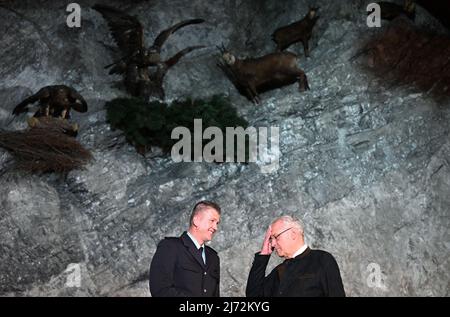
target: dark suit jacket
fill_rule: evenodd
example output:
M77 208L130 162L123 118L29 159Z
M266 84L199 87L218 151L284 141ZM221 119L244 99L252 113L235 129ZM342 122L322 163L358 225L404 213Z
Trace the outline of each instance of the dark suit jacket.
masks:
M208 297L219 296L219 287L220 267L219 258L216 252L211 248L205 245L206 265L204 265L203 260L200 253L185 231L179 238L166 238L159 243L151 263L149 284L151 294L155 297L159 296L180 297L184 296L189 297L195 297L206 296Z
M293 259L286 261L274 268L269 275L265 278L265 271L271 255L265 255L255 254L255 258L248 278L246 290L246 295L250 297L270 297L274 296L283 297L293 297L297 296L302 297L345 296L345 292L343 286L338 266L334 258L330 253L319 250L312 250L307 248L304 252Z

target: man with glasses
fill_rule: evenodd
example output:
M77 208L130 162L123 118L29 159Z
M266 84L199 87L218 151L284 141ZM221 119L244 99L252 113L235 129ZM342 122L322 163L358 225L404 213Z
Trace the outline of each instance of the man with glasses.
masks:
M298 296L313 297L328 296L345 296L339 268L334 258L330 253L320 250L311 250L304 241L304 231L302 222L290 216L282 216L274 221L269 227L265 235L261 251L255 254L254 261L247 280L246 295L250 297L257 297L262 296L267 297L276 296L285 297ZM265 271L273 249L277 252L278 256L285 258L285 261L273 269L269 275L265 277Z
M217 230L220 219L221 208L215 203L208 201L201 201L194 206L190 219L190 225L188 231L183 233L180 237L171 237L163 239L158 246L151 263L149 285L152 296L157 297L161 296L168 297L219 297L220 265L219 258L215 250L210 247L205 245L205 242L211 241L213 236Z

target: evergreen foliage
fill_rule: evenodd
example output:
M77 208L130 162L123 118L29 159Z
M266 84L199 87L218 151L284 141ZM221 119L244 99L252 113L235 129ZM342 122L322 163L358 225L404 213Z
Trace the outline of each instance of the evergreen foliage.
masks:
M238 116L236 109L232 107L228 99L220 95L216 95L207 100L199 99L176 100L169 105L158 101L147 102L141 99L135 98L117 98L106 103L107 115L107 120L111 125L113 129L119 129L123 131L128 141L136 147L138 151L143 154L152 146L157 146L161 148L165 154L170 153L172 146L180 140L172 140L171 137L172 130L176 127L185 127L191 131L193 147L194 123L194 119L202 119L202 133L206 128L214 126L219 128L223 133L223 153L225 153L225 146L226 142L225 131L225 127L238 127L247 128L248 122L244 119ZM203 140L203 146L211 141L212 140Z

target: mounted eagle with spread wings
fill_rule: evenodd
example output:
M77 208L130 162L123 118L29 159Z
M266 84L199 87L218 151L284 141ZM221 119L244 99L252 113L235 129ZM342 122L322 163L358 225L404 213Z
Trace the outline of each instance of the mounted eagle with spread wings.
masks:
M132 96L147 98L151 96L155 96L164 99L163 80L169 68L176 64L184 55L196 49L202 48L205 46L191 46L182 50L167 60L163 61L161 57L161 50L163 45L169 36L181 28L188 25L203 23L204 19L191 19L180 22L162 31L155 39L153 45L148 48L145 47L144 34L144 30L142 25L136 16L131 16L115 8L105 5L96 4L92 8L101 13L107 22L113 37L122 54L120 59L109 65L104 68L110 68L109 74L120 74L124 76L124 82L127 90Z

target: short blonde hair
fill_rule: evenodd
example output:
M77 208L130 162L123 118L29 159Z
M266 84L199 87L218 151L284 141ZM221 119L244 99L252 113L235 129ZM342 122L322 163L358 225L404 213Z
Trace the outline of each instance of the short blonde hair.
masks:
M217 211L217 212L220 216L221 212L221 209L218 204L215 203L211 201L204 200L197 203L196 204L193 209L191 214L189 222L191 227L193 224L193 220L196 215L202 211L207 208L212 208Z

